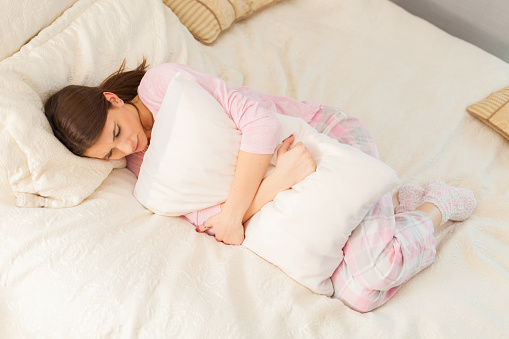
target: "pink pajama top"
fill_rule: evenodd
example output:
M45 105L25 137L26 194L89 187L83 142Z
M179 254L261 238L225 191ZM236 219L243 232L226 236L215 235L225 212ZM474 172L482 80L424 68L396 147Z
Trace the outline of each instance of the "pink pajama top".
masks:
M198 71L186 65L166 63L153 68L146 72L138 88L138 95L141 100L154 116L155 123L157 123L157 114L162 103L168 86L173 77L180 71L186 75L188 79L194 80L216 99L241 132L241 141L240 150L251 153L264 154L273 154L275 150L280 127L275 112L302 118L308 123L321 106L314 103L298 101L290 98L266 94L247 87L232 88L221 79ZM200 225L210 217L217 214L221 211L220 204L212 207L187 214L183 217L195 225ZM145 150L126 156L127 168L138 176L144 155L149 146Z

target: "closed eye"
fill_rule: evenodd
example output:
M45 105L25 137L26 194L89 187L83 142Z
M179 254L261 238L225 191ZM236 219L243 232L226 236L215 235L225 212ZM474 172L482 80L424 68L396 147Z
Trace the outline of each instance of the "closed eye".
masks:
M113 132L113 140L115 140L120 134L121 133L121 129L119 125L117 123L116 126ZM107 155L102 158L106 160L107 160L112 156L113 150L113 148ZM117 131L115 134L115 130Z

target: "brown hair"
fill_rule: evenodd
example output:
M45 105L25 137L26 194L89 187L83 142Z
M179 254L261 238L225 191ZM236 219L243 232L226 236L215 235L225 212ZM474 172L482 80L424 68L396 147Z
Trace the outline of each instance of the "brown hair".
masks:
M131 71L125 71L125 59L117 72L112 74L97 87L93 87L74 85L67 86L51 96L45 104L45 114L56 137L73 153L82 157L88 149L93 146L103 131L108 112L112 105L105 97L102 92L112 92L127 104L132 104L132 100L137 96L137 89L148 67L145 58L142 63L135 69Z

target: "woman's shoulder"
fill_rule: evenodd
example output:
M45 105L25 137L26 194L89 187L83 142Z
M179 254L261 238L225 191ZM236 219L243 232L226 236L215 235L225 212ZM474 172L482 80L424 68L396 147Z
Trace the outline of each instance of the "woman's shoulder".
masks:
M144 102L158 101L159 97L164 96L167 87L171 80L178 71L179 67L178 64L165 63L165 64L158 65L148 70L143 77L138 87L138 94Z

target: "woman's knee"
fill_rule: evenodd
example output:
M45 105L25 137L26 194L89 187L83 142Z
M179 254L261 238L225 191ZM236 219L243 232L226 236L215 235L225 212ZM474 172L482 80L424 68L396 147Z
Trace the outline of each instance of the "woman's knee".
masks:
M338 268L332 277L332 281L334 286L335 292L333 297L342 301L345 305L354 310L361 313L369 312L384 304L396 291L398 288L387 291L381 291L376 289L372 289L367 287L359 281L356 277L352 275L348 266L344 261Z
M350 293L339 295L334 296L339 299L347 306L353 310L362 313L366 313L372 311L377 308L384 304L388 299L385 298L385 292L376 290L370 290L366 288L363 288L362 291L358 291L358 293Z

